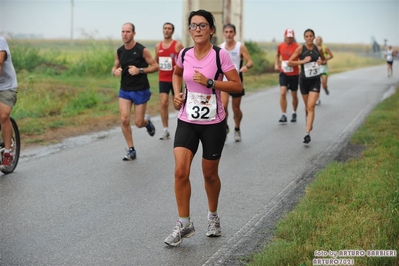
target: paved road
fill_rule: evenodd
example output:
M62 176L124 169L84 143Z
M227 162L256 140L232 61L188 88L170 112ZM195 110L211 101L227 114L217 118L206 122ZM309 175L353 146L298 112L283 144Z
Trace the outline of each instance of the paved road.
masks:
M299 102L298 123L279 124L280 113L278 104L279 92L277 87L246 95L243 101L244 119L242 125L242 143L234 143L231 132L227 140L220 168L222 183L219 212L224 236L210 239L205 236L207 206L200 166L201 149L194 159L191 178L192 184L192 218L197 232L195 236L185 240L179 248L168 248L163 242L174 226L177 216L173 188L173 166L172 140L160 141L158 137L150 138L144 129L134 129L138 159L131 162L122 162L125 144L119 129L67 140L63 144L41 149L23 151L21 160L15 172L9 175L0 175L0 265L240 265L239 258L260 247L271 234L274 224L286 211L294 206L308 183L312 181L314 173L336 157L340 150L347 144L348 138L364 120L367 115L391 88L399 84L399 73L395 67L394 78L387 78L385 65L330 76L330 96L321 93L322 105L317 107L312 142L307 147L302 143L305 127L303 101ZM160 118L154 118L157 129L161 129ZM172 130L177 125L173 116L170 120Z

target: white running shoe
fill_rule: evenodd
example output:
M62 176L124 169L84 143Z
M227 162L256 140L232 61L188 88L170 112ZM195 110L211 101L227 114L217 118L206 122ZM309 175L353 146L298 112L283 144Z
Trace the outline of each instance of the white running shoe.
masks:
M160 140L165 140L170 138L170 135L169 131L165 130L164 130L161 135L160 138Z
M172 233L165 239L164 243L170 246L177 246L181 244L183 240L183 238L188 238L194 235L195 234L195 230L192 222L191 221L189 226L183 228L182 224L179 220L175 226Z
M240 130L236 131L235 129L234 134L234 138L235 142L241 142L242 138L241 140L241 131Z
M209 219L208 217L208 225L207 229L206 236L211 237L217 237L221 236L220 218L217 215L212 217Z

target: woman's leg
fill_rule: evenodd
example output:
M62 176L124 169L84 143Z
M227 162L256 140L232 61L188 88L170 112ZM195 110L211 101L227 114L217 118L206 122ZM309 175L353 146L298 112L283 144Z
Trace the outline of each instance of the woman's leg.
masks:
M306 127L306 131L309 135L310 132L313 128L313 124L315 116L315 108L316 102L319 97L319 93L310 91L307 96L306 107L307 114Z
M203 173L205 184L205 189L207 194L209 211L213 212L217 211L219 196L221 188L221 183L218 172L218 168L220 160L221 159L213 160L208 160L203 158L202 161L202 165Z
M304 100L305 110L305 118L307 122L308 112L307 108L308 104L308 94L302 94L303 102Z
M182 147L174 147L175 167L175 182L174 186L177 205L179 217L190 217L190 204L191 190L191 186L189 178L192 160L193 160L193 153L189 149Z

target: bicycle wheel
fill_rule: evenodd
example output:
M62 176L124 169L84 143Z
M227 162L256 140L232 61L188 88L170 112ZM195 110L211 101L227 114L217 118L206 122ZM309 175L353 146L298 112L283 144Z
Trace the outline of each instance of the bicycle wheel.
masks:
M6 174L12 173L15 169L18 163L19 158L20 154L20 136L18 127L16 121L12 118L10 117L11 124L13 129L11 143L11 151L14 157L12 164L8 167L2 167L1 166L0 171ZM0 143L1 153L1 161L3 160L4 146L4 144L3 139Z

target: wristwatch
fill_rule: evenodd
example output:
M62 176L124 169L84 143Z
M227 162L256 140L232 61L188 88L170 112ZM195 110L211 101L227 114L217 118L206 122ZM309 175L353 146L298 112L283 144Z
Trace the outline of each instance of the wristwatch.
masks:
M209 88L214 88L214 85L215 81L211 79L209 79L208 78L206 87Z
M139 73L142 74L144 73L144 69L143 68L139 68Z

